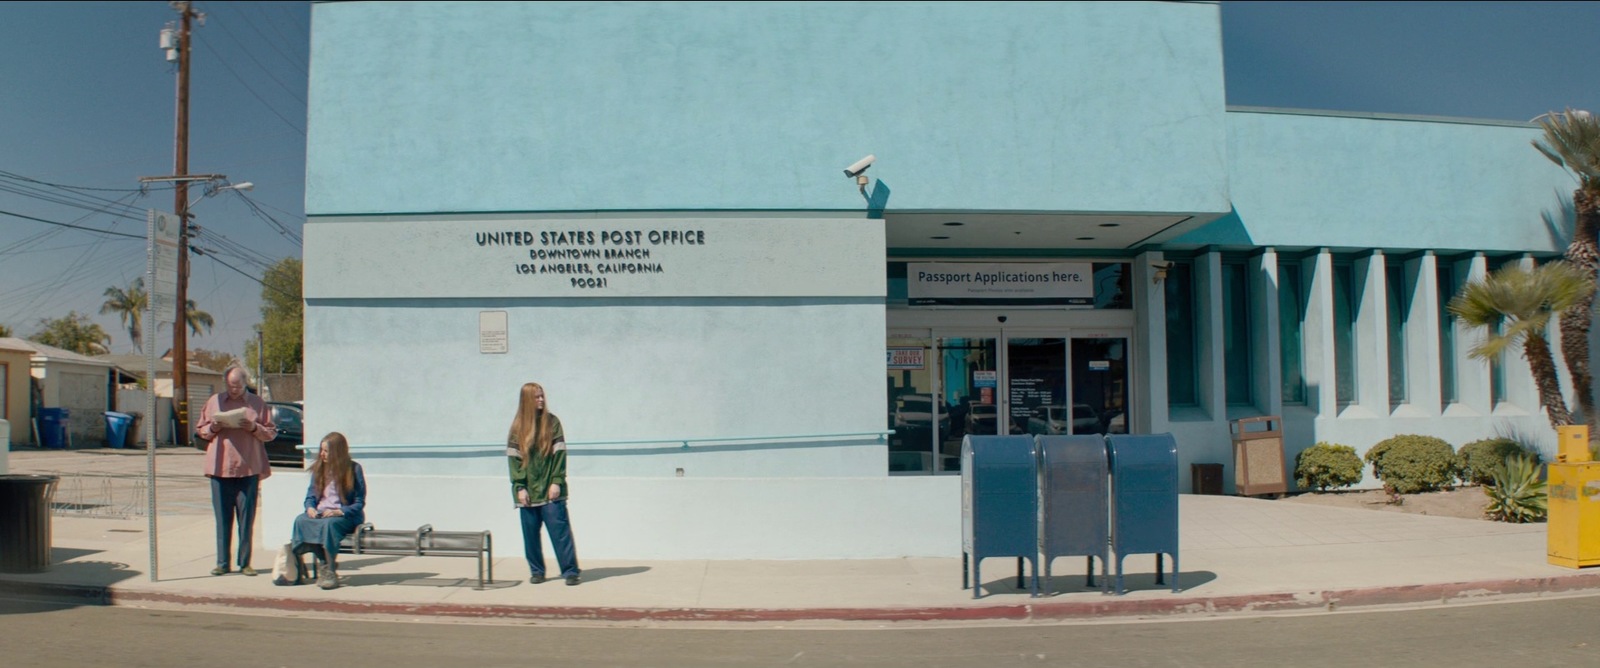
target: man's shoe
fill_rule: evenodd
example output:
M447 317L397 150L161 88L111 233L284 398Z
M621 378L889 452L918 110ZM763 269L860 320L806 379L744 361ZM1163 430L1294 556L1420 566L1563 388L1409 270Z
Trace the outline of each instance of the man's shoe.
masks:
M230 568L225 565L218 565L209 572L213 576L220 576L230 572Z
M534 575L530 577L530 584L541 584L546 581L546 576L542 575Z
M257 571L250 566L244 566L240 571L243 575L252 577L257 575Z
M574 586L578 585L581 581L579 575L568 576L565 580L565 584L568 586Z

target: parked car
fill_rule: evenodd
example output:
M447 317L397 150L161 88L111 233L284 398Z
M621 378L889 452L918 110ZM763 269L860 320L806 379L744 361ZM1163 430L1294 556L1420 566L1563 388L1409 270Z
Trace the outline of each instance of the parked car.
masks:
M272 419L277 428L277 437L265 445L269 462L289 464L296 466L303 466L302 452L297 448L304 443L303 420L304 406L298 403L269 402L268 406L272 413Z
M934 403L931 396L923 394L910 394L899 397L894 413L893 428L903 436L933 428ZM940 414L938 426L941 434L949 429L949 414ZM912 437L919 439L923 437L918 435Z
M1069 433L1067 429L1066 407L1059 405L1044 405L1033 408L1028 419L1027 432L1031 434L1044 435L1056 435Z
M1070 425L1066 407L1059 405L1036 406L1028 420L1028 433L1050 435L1073 434L1087 434L1104 433L1100 416L1090 404L1074 404L1071 410Z
M991 435L996 434L997 416L997 407L991 403L972 403L965 421L965 433L976 435Z

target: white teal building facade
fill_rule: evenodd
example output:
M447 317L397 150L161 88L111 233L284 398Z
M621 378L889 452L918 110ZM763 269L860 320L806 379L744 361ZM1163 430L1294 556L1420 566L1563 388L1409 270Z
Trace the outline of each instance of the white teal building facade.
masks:
M970 433L1173 432L1186 488L1192 462L1231 465L1230 420L1282 415L1287 457L1320 440L1366 448L1395 433L1424 433L1459 444L1504 433L1553 444L1525 365L1515 357L1493 370L1466 355L1475 337L1446 318L1442 306L1462 283L1502 265L1559 256L1570 226L1572 180L1528 145L1539 131L1525 124L1227 107L1217 3L358 3L314 4L305 230L307 433L345 432L369 475L369 519L386 528L492 529L506 547L518 538L502 446L522 382L543 384L571 442L572 515L581 557L597 559L953 556L960 553L959 439ZM264 531L286 536L305 478L280 472L266 482ZM871 153L865 185L841 171Z

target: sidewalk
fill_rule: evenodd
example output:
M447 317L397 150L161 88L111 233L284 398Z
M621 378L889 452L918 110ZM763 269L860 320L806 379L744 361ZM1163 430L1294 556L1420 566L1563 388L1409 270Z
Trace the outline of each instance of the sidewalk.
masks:
M345 555L340 560L344 586L336 590L272 586L269 573L279 540L257 540L254 563L261 576L210 576L215 538L210 515L165 513L159 517L160 579L151 582L145 517L122 520L56 516L53 521L53 567L39 574L0 574L0 595L45 596L124 605L204 605L317 614L423 615L461 618L633 622L745 622L794 624L812 622L1030 622L1326 610L1364 606L1441 604L1600 590L1600 571L1574 571L1545 563L1545 525L1516 525L1228 497L1181 496L1181 593L1154 584L1152 555L1129 556L1126 596L1106 596L1084 585L1082 558L1058 559L1052 588L1038 599L1016 588L1014 559L985 560L983 598L961 589L961 558L822 561L584 561L584 583L568 588L560 579L529 585L519 536L496 536L493 585L477 591L474 559Z

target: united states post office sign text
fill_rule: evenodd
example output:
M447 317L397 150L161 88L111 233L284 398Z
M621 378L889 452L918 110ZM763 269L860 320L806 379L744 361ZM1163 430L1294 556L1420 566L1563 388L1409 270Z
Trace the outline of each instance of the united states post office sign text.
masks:
M733 218L499 219L439 220L337 220L307 222L306 231L306 298L430 298L531 297L586 298L636 297L883 297L885 284L883 227L880 221L817 218L741 219Z

